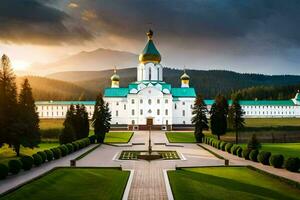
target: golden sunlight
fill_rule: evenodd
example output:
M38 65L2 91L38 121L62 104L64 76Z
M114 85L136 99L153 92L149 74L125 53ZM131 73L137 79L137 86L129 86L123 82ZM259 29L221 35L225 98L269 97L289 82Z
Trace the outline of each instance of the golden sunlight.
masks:
M26 61L22 60L11 60L13 69L16 70L26 70L30 65L30 63Z

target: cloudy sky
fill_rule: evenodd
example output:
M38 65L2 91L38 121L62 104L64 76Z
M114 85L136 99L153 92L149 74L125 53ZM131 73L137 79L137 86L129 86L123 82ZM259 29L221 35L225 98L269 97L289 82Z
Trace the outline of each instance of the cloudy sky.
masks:
M138 53L143 49L146 40L145 33L150 27L154 30L154 40L162 56L162 62L165 66L179 68L184 67L200 69L225 69L234 71L273 74L300 74L300 0L294 0L188 0L62 0L0 0L0 53L8 54L16 68L21 69L33 63L48 63L82 51L90 51L101 47Z

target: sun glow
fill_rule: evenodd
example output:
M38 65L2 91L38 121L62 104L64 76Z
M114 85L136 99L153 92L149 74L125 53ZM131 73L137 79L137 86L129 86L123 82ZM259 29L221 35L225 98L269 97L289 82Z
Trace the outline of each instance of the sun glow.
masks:
M26 70L30 65L30 63L22 60L12 60L11 63L12 61L12 66L14 70Z

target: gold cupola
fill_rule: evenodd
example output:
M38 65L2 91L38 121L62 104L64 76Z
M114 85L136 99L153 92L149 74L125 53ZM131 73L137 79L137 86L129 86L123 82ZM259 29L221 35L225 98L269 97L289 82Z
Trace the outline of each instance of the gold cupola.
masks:
M184 72L182 76L180 77L181 81L181 87L189 87L190 76L187 74L185 69L184 68Z
M120 78L118 74L117 73L116 66L114 69L114 73L111 77L111 87L114 88L119 88L119 84Z
M153 31L151 30L147 31L148 41L143 51L139 56L139 59L140 63L146 63L150 62L155 63L160 63L161 59L161 55L160 54L156 48L154 44L152 39L153 35Z

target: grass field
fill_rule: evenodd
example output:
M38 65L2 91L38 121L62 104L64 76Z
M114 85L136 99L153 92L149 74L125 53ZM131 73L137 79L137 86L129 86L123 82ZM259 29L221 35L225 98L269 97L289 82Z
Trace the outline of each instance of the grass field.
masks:
M195 143L196 141L194 135L194 133L192 132L165 132L166 136L170 143Z
M178 200L206 199L211 200L222 200L239 199L243 200L254 199L277 199L281 200L294 199L299 199L300 195L300 190L290 186L285 183L281 182L277 179L260 173L245 167L206 167L204 168L189 168L173 171L169 171L168 174L174 198Z
M49 149L51 148L59 145L59 143L41 143L38 148L31 149L31 148L26 147L21 147L20 152L21 155L31 155L39 151ZM0 147L0 163L7 163L10 159L15 158L16 158L16 154L13 150L13 149L8 147L8 145L4 145L1 149Z
M247 118L249 119L245 119L245 125L248 127L270 127L287 126L299 126L300 128L300 118Z
M129 176L129 172L117 169L89 168L84 169L82 168L70 168L68 169L64 168L62 169L58 169L49 174L44 177L26 185L0 199L3 200L13 200L17 199L36 200L84 200L90 199L95 200L117 199L121 199Z
M39 122L40 129L54 129L63 128L63 125L64 119L40 119L40 124Z
M109 132L108 134L107 132L104 142L107 143L128 143L130 140L133 134L133 132Z
M285 158L292 157L300 157L300 143L263 143L262 146L261 150L263 150L271 152L273 154L282 154ZM246 144L241 144L240 146L244 147L248 146Z

